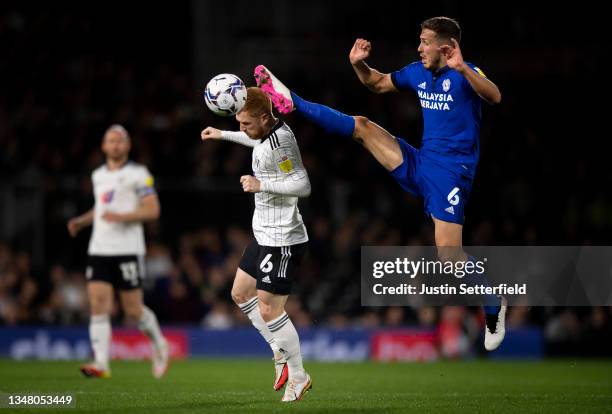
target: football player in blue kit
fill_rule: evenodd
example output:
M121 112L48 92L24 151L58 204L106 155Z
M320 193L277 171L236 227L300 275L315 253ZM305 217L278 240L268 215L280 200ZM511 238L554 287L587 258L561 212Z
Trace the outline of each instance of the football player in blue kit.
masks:
M255 76L258 86L268 95L279 112L285 114L295 110L330 133L350 137L360 142L397 181L403 189L423 199L426 214L433 219L435 230L435 240L440 261L476 261L461 250L465 206L470 193L479 157L479 133L481 122L481 101L496 105L502 99L498 88L478 67L464 61L460 47L461 30L457 21L447 17L433 17L422 22L418 51L421 59L393 73L382 73L369 67L365 62L371 51L371 43L364 39L357 39L348 57L360 81L374 93L384 93L408 90L415 90L420 100L424 122L424 127L421 148L416 149L401 138L394 136L378 125L363 116L350 116L323 105L306 101L288 89L264 66L255 67ZM505 335L506 299L493 295L484 295L483 299L486 319L485 348L492 351L499 346Z

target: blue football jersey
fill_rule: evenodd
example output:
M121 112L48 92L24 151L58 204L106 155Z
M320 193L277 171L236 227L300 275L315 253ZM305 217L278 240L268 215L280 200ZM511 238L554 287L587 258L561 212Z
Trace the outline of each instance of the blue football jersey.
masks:
M415 90L420 100L424 121L424 128L420 151L424 155L438 160L446 166L453 168L459 168L469 175L474 175L479 155L479 132L481 124L481 99L462 74L446 66L435 72L428 71L421 62L414 62L391 74L392 82L398 90ZM481 76L485 76L481 70L468 62L469 67Z

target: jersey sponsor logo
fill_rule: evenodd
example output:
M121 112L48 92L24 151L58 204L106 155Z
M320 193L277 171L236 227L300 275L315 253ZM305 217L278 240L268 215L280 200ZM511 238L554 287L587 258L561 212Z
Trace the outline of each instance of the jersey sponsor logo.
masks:
M290 173L293 169L293 165L291 159L290 159L285 155L279 160L278 161L278 165L281 171L285 173Z
M427 109L441 110L445 111L449 111L450 109L448 102L454 102L452 94L442 93L430 93L423 91L419 90L417 93L420 99L421 104L422 108ZM449 88L450 86L450 80L449 82Z
M104 205L105 204L111 203L114 197L114 190L110 190L105 192L101 195L101 201Z
M453 206L450 206L444 210L449 213L454 215L454 210Z
M153 187L154 185L154 180L153 176L148 176L145 181L145 185L148 187Z
M269 276L265 276L265 277L261 279L263 283L271 283L270 277Z
M423 82L419 84L418 87L422 89L426 89L426 82Z
M442 84L442 85L444 92L448 92L450 89L451 83L450 79L445 79Z
M447 198L448 202L453 206L455 206L459 204L460 199L459 194L458 194L460 190L458 187L454 187L448 195Z

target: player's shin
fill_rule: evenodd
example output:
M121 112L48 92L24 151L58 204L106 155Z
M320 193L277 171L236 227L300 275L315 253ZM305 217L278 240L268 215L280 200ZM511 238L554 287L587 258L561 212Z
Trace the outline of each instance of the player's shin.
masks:
M270 346L276 359L281 359L282 355L278 352L278 348L271 333L268 328L260 313L258 297L254 297L247 301L238 305L249 319L255 328L259 331L262 336Z
M297 331L285 311L279 317L267 323L268 328L273 336L275 341L279 348L279 352L284 355L287 361L289 372L289 379L298 382L304 381L306 374L303 367L301 354L299 337Z
M355 126L355 121L353 117L323 105L307 101L301 98L291 91L291 96L296 110L309 120L322 128L329 134L335 134L347 137L352 137Z
M154 347L158 348L164 346L164 338L161 332L157 318L153 312L147 307L143 305L143 312L140 320L138 323L138 328L143 332L150 338L152 342Z
M498 313L501 305L501 300L498 296L491 294L483 294L482 297L483 307L486 315L494 315ZM474 286L478 285L489 286L485 273L475 273L469 276L471 277L464 278L466 283L469 285ZM475 263L476 259L472 256L468 256L468 261Z
M90 339L94 355L95 365L102 370L109 370L109 359L111 336L111 325L109 315L102 314L100 315L92 315L90 318L89 331Z

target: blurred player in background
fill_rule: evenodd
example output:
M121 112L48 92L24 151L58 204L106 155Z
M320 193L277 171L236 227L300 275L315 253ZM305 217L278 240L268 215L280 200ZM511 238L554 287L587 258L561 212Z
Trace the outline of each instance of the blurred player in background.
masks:
M461 248L465 206L471 191L479 156L479 133L481 121L481 100L494 105L501 101L501 93L495 84L489 80L479 68L464 61L460 47L461 29L455 20L445 17L433 17L421 23L420 43L418 49L422 61L412 63L397 71L385 74L371 68L365 62L371 51L371 43L358 38L348 56L360 81L376 94L408 90L414 90L420 99L424 122L424 130L421 148L417 150L400 137L396 137L363 116L349 116L322 105L306 101L290 91L263 66L255 68L255 77L259 86L268 94L278 111L284 114L295 110L330 133L351 137L360 142L397 181L404 190L423 199L426 214L432 218L435 228L435 241L441 261L474 261ZM485 346L487 350L497 349L505 334L505 299L492 295L484 295L486 321ZM486 280L471 277L468 283L486 284Z
M160 213L160 204L153 185L153 178L146 167L129 161L128 156L132 144L126 129L119 125L112 125L105 133L102 144L102 150L106 156L106 163L93 172L92 177L95 200L94 208L68 222L68 231L74 238L82 228L94 224L88 251L89 257L86 271L87 287L91 313L89 331L95 362L81 366L80 371L87 377L109 378L111 374L109 363L111 338L111 327L110 316L114 299L114 289L118 290L122 308L128 320L135 323L151 339L153 351L152 362L152 373L155 378L161 378L167 370L169 353L167 342L162 334L155 314L143 304L142 280L144 276L144 256L146 251L143 222L157 220Z
M204 140L214 139L231 141L253 148L252 165L254 176L248 175L242 176L240 180L244 191L254 193L255 207L252 223L255 239L246 248L236 273L232 291L232 298L269 344L274 354L275 368L274 389L278 391L287 383L282 402L299 401L311 387L311 379L303 367L298 333L284 309L291 290L293 279L307 247L308 235L297 205L298 198L310 196L311 187L294 134L286 124L273 116L271 100L258 88L250 87L245 105L235 116L240 125L240 132L223 131L210 127L203 130L200 137Z

